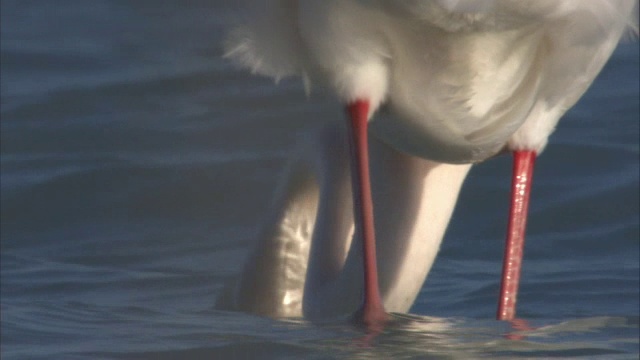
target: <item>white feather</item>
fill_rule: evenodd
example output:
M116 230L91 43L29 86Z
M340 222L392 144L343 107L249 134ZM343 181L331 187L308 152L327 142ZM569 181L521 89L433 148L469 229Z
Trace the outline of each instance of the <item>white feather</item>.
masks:
M226 57L241 66L248 68L254 73L271 77L277 80L287 76L302 75L304 71L303 58L300 48L304 45L299 37L299 31L297 23L297 0L244 0L238 2L239 15L228 34L224 45Z
M344 103L366 97L372 104L372 114L383 102L389 102L397 117L373 117L372 129L380 138L408 153L443 162L476 162L492 156L507 144L514 149L527 148L541 152L559 118L585 91L605 63L624 31L637 17L634 13L635 0L540 0L528 2L512 0L364 1L323 1L251 1L240 23L230 33L226 45L227 57L257 73L277 78L292 75L302 76L304 80L329 85Z

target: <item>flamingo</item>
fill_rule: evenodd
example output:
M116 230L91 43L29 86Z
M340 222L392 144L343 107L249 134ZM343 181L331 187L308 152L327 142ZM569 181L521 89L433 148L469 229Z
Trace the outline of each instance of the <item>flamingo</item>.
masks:
M240 66L277 80L289 76L301 76L308 90L317 84L330 88L347 109L347 130L332 125L302 139L277 193L273 213L263 228L237 282L227 288L218 301L219 306L274 317L302 316L312 319L355 313L367 324L385 322L388 312L408 312L433 263L462 185L470 166L507 151L514 154L511 201L497 318L506 321L514 318L534 162L562 115L580 98L599 73L628 27L637 28L637 0L435 0L431 1L279 0L245 1L241 16L226 39L226 57ZM384 104L392 111L391 117L379 112Z

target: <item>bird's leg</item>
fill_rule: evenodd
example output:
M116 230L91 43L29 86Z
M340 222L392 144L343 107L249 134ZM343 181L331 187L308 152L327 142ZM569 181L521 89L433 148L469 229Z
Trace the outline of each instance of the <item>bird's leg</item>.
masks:
M515 317L517 296L520 276L524 245L525 233L533 171L536 155L534 151L520 151L514 151L514 163L512 179L511 199L510 210L502 273L502 278L497 315L497 320L511 320Z
M368 147L368 124L369 102L365 100L358 100L348 104L347 109L349 116L350 143L351 151L351 172L354 212L356 231L360 233L363 247L364 283L364 303L359 312L365 324L371 325L380 323L388 318L381 300L378 280L374 226L373 206L370 181Z

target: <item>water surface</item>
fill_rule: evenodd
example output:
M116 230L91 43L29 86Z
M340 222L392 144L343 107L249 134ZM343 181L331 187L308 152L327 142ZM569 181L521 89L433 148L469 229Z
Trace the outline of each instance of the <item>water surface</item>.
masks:
M507 214L510 161L506 156L475 167L467 179L439 257L410 315L397 315L392 325L376 338L342 320L313 324L300 320L275 321L246 314L214 310L213 305L225 282L238 274L259 222L267 215L275 184L298 133L309 126L342 119L342 108L329 96L317 91L308 100L299 81L283 81L279 86L237 70L220 58L221 28L229 20L228 10L216 1L5 1L1 5L1 270L2 357L8 359L65 359L278 358L543 358L556 357L637 359L639 352L639 126L638 43L633 41L620 47L586 96L560 123L537 167L518 313L528 324L510 324L493 321Z

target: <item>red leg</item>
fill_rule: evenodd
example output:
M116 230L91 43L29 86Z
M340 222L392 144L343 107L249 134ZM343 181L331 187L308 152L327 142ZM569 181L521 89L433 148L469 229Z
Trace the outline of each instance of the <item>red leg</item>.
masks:
M368 122L369 102L364 100L358 100L351 103L346 107L350 118L349 122L351 151L352 185L354 204L354 217L356 225L356 232L362 234L364 274L364 302L361 311L365 324L377 324L388 318L381 300L378 279L374 228L373 209L370 180L368 150Z
M520 276L524 245L525 233L534 164L536 155L535 151L514 151L514 163L512 179L512 187L510 212L502 271L502 279L497 316L497 320L511 320L515 317L517 296Z

